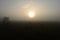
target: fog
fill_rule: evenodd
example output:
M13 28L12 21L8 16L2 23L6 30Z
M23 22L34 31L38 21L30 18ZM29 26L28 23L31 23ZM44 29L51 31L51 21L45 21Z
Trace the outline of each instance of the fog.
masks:
M59 3L60 5L60 0L24 0L26 1L22 0L0 0L0 19L2 19L2 18L7 16L8 18L9 16L10 20L21 20L26 21L24 20L28 21L32 21L30 20L37 21L60 21L60 7ZM28 7L32 7L32 10L35 10L36 14L37 15L33 18L29 18L27 14L28 14L27 11L31 9Z

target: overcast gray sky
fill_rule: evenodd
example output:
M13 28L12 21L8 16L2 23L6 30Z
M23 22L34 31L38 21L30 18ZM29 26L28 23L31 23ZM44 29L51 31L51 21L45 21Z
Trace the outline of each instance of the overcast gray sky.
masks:
M28 18L27 17L25 18L24 13L21 12L21 10L24 10L21 7L25 7L26 5L29 5L31 3L31 4L36 4L37 6L39 6L39 9L41 5L45 7L45 9L48 15L45 16L43 15L41 16L41 13L39 13L39 17L37 18L36 19L34 18L34 20L43 20L44 21L46 20L46 21L49 20L49 21L60 21L60 0L0 0L0 18L4 17L4 16L9 16L12 20L28 20ZM20 12L19 12L20 11ZM44 11L43 11L44 12ZM43 14L43 13L42 14ZM29 20L30 20L30 19Z

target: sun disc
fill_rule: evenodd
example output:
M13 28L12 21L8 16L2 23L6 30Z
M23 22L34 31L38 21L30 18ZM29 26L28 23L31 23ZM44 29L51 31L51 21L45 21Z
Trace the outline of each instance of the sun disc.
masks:
M28 14L29 17L31 18L35 17L35 12L34 11L30 11Z

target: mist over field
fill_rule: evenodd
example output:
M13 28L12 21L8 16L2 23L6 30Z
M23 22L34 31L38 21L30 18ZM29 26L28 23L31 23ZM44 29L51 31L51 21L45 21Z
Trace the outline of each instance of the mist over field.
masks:
M46 39L50 40L48 39L51 39L55 40L53 39L57 40L55 39L60 39L60 0L0 0L0 32L1 36L0 34L0 39L10 39L21 40L22 38L22 40L26 39L30 40L29 39L33 40L32 39L34 40L35 38L35 40L38 39L36 40L40 39L38 40L43 39L45 40Z

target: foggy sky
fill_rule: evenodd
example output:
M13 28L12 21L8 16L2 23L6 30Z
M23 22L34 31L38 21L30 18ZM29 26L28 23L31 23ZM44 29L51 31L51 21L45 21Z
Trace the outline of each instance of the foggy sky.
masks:
M60 0L0 0L0 18L4 18L2 17L7 16L11 18L11 20L28 20L26 17L25 19L23 15L25 14L20 12L19 11L23 10L18 8L24 7L26 4L32 3L38 5L43 5L48 13L49 14L45 17L44 18L42 14L42 17L39 12L39 14L40 16L34 20L41 20L46 21L44 20L49 21L60 21ZM30 19L29 18L29 20L30 20Z

